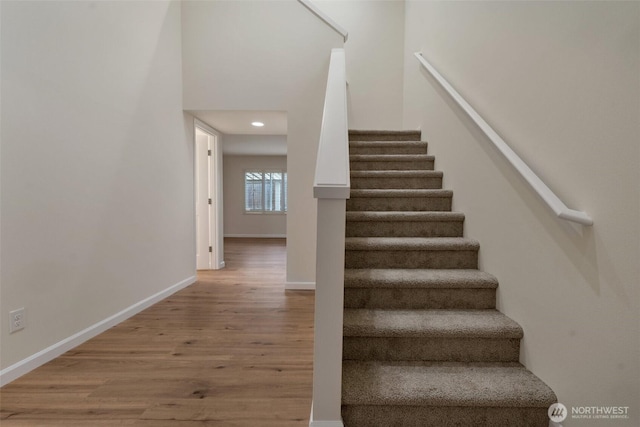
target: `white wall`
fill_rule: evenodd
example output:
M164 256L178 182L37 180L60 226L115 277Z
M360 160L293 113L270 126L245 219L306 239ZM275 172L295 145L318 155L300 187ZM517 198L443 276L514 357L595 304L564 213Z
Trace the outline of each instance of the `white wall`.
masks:
M350 129L380 129L384 130L403 129L403 77L404 61L403 57L404 39L404 1L400 0L370 1L366 0L312 0L319 8L347 30L349 34L345 49L348 82L349 124Z
M266 156L286 156L287 152L287 135L249 135L239 134L233 135L225 134L223 140L223 151L224 155L243 156L255 155Z
M555 390L561 402L568 406L631 406L632 419L611 421L617 426L636 426L640 423L639 294L640 226L640 143L640 3L622 2L431 2L411 1L406 4L405 128L421 127L439 168L445 171L445 187L454 189L454 208L466 212L466 234L481 241L481 267L499 277L499 308L525 327L521 361ZM556 218L462 113L422 70L412 54L420 50L571 208L587 211L595 221L593 228L576 227ZM603 420L568 420L563 426L603 426Z
M2 191L2 158L1 154L2 150L2 128L2 86L3 82L2 77L3 74L1 65L2 59L2 53L3 49L1 41L2 39L2 2L0 2L0 299L2 296L2 244L1 246L2 238L1 236L2 232ZM0 331L4 330L7 326L7 321L2 320L5 314L2 308L0 300ZM0 371L2 368L1 361L0 363ZM1 347L0 352L1 354Z
M1 217L2 243L0 330L2 369L16 363L175 284L193 279L195 268L193 169L193 142L185 137L185 122L181 107L181 82L180 5L174 2L2 2L2 59L1 67L2 101ZM10 335L5 321L10 310L21 307L27 308L27 329Z
M289 182L289 211L287 215L287 281L294 283L315 281L316 203L312 193L315 160L319 136L330 49L344 44L341 37L295 0L269 1L258 1L236 2L182 1L184 108L188 110L276 110L288 112L287 167Z
M286 237L286 214L245 214L244 209L244 171L249 170L286 170L287 164L287 156L238 156L224 155L224 235L232 237Z

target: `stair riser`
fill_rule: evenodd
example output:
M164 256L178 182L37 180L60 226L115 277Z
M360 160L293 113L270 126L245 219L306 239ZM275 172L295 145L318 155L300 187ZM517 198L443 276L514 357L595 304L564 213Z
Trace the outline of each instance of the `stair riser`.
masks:
M388 133L374 133L349 133L349 141L421 141L421 133L419 132Z
M434 170L434 160L426 159L424 160L394 161L351 161L350 166L351 170Z
M442 189L442 177L408 177L404 178L400 177L396 178L371 178L351 177L351 188L356 189Z
M477 250L362 250L345 250L345 268L406 268L410 269L419 268L450 269L477 269Z
M549 427L549 420L546 408L496 407L467 407L445 406L402 406L380 405L342 405L342 416L345 427L362 427L377 426L394 427L398 426L407 427L477 427L481 426L502 427ZM376 421L372 425L372 420Z
M414 288L402 289L372 288L344 288L344 308L389 309L495 309L496 299L495 289L418 289Z
M452 201L451 197L395 197L391 198L373 197L359 197L347 199L347 210L350 211L451 211L451 205Z
M343 337L343 359L369 361L373 360L384 361L438 361L461 362L518 362L520 345L520 339L459 338L390 337Z
M364 147L354 146L349 146L349 154L354 155L367 154L371 155L410 154L427 154L427 148L426 144L424 145L391 146L382 146L378 147L368 146Z
M346 236L349 237L463 237L463 221L428 221L418 222L398 221L394 222L370 221L347 221L346 226Z

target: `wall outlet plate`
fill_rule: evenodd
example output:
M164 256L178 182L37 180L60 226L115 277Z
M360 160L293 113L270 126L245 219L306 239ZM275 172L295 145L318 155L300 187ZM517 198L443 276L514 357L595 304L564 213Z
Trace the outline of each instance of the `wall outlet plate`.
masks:
M10 319L9 321L10 333L16 332L25 328L26 326L26 313L25 308L20 308L9 313Z

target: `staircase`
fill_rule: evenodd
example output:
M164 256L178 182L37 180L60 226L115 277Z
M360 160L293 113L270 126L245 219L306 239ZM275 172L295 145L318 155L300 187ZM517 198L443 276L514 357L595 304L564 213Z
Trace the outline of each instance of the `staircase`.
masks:
M477 269L479 242L463 237L464 214L451 211L452 191L442 189L442 173L434 170L434 157L427 155L427 143L420 141L420 132L350 131L351 198L347 202L345 270L342 415L346 427L436 426L548 427L547 408L558 400L552 390L518 362L522 327L495 309L497 279Z

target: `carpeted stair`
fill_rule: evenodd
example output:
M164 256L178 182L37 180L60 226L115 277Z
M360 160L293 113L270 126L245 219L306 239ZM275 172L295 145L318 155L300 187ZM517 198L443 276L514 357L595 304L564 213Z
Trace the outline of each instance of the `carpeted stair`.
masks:
M452 192L442 189L442 172L434 171L434 157L427 155L427 143L420 141L420 132L370 131L350 131L351 197L347 202L344 314L342 415L346 427L450 427L468 427L548 427L547 408L557 400L552 390L518 362L523 331L519 325L495 309L497 279L478 269L479 242L463 237L464 214L451 211Z

